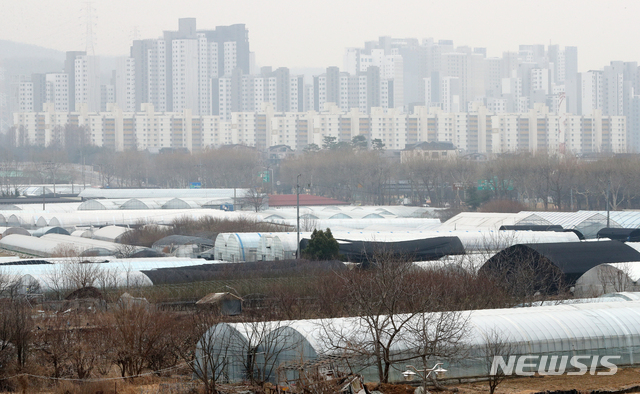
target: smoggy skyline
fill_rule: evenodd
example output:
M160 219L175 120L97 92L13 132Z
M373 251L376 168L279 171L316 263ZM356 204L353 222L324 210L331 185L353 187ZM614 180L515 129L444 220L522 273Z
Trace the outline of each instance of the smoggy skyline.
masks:
M93 5L93 28L95 54L112 56L127 55L133 38L157 38L166 30L176 30L178 17L197 17L198 29L211 29L216 26L243 23L247 25L252 50L259 65L295 67L312 67L341 66L345 47L358 47L381 36L450 39L458 46L486 47L490 56L501 56L503 51L516 51L520 44L554 44L579 47L579 70L599 69L613 60L640 61L640 46L634 45L634 38L640 36L640 25L633 20L640 12L640 2L628 1L498 1L482 2L462 0L444 1L303 1L277 0L266 2L248 0L222 1L116 0L94 0ZM86 2L77 0L20 1L0 0L3 10L0 16L0 39L38 45L62 51L84 50L86 33L85 12Z

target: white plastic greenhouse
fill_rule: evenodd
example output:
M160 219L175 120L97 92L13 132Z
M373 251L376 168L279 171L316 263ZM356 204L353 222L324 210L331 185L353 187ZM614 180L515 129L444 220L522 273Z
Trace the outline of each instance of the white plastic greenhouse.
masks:
M230 198L243 196L247 193L248 189L107 189L87 188L80 193L79 197L86 199L102 198L113 199L148 198L188 198L186 199L201 198L213 199L220 198Z
M623 262L619 263L611 263L601 264L590 269L577 279L574 288L573 295L580 297L591 297L598 296L612 292L629 291L640 291L640 262Z
M37 216L30 214L24 214L17 210L7 218L8 226L32 228L36 226L36 222L41 219L41 226L58 226L66 228L77 227L101 227L109 225L131 226L136 225L141 221L163 225L171 225L174 220L185 217L197 220L206 216L234 219L243 218L262 218L251 212L232 212L210 209L163 210L159 209L156 210L115 210L81 211L66 213L52 214L44 213Z
M561 305L463 312L463 319L468 318L468 332L463 342L469 351L463 360L434 359L429 362L443 362L449 378L470 378L487 376L486 343L493 338L511 345L513 350L507 356L547 356L561 362L573 356L614 356L616 366L632 365L637 363L640 346L640 301L565 304ZM231 381L240 381L246 377L243 360L246 360L247 350L257 348L257 354L266 354L258 363L265 370L275 371L267 377L271 382L276 380L276 368L285 366L289 363L293 366L329 358L339 359L344 356L346 345L356 343L366 347L375 342L368 337L369 330L362 319L356 317L320 320L304 320L260 323L223 323L213 326L203 337L197 348L197 357L202 357L203 348L214 354L225 349L228 362L225 366L224 375ZM403 358L402 362L391 365L390 381L403 381L402 373L408 364L420 362L417 356L412 362L403 359L412 356L416 338L408 328L398 334L396 343L391 348L392 357ZM378 375L372 359L370 363L358 358L359 371L367 381L377 381ZM288 379L295 378L295 367L289 371ZM267 331L258 335L257 330ZM424 319L432 322L438 319Z
M217 262L200 259L172 258L173 257L151 258L119 259L110 257L104 258L88 258L97 264L96 269L108 273L108 283L95 283L99 286L116 287L126 287L149 286L154 285L149 277L142 272L152 271L165 268L174 268L207 264L213 264ZM1 258L0 265L1 272L17 281L25 277L24 282L33 280L37 281L42 291L46 291L66 285L63 283L54 283L64 279L60 277L65 267L74 262L74 259L64 258L29 259L19 259L15 257Z
M440 219L404 218L397 218L393 217L387 218L373 218L351 219L312 219L305 220L301 215L300 225L301 229L308 231L315 229L337 228L338 227L348 229L363 229L370 226L377 225L381 225L389 228L426 230L439 228L441 225ZM284 224L295 228L297 222L295 217L292 219L275 219L269 220L275 223Z
M623 228L640 228L640 211L628 211L610 211L609 215L611 220L618 224ZM604 211L578 211L581 213L599 214L606 218L608 212Z
M215 241L214 242L214 254L215 258L220 260L224 260L224 253L226 252L226 248L227 244L228 234L224 233L219 233L216 237Z
M256 256L261 237L261 233L230 233L229 232L225 250L223 253L223 260L231 262L251 262L256 261Z
M440 230L479 230L483 229L494 230L498 230L503 225L514 225L528 215L520 213L498 213L476 212L462 212L443 223L439 229Z
M607 219L605 215L592 211L566 212L531 212L523 211L518 214L527 216L519 220L516 224L521 225L559 225L566 229L574 229L580 231L586 239L592 239L597 238L597 234L599 230L607 226ZM609 227L616 228L622 227L620 224L610 218Z
M49 257L57 253L63 253L67 249L85 253L89 251L94 251L100 254L106 253L111 254L117 253L123 248L122 244L66 235L58 234L48 234L44 235L39 238L16 234L12 234L0 239L0 248L12 252L35 257ZM142 247L131 247L135 251L142 250Z
M123 235L132 230L128 228L120 226L106 226L91 232L87 232L83 233L82 237L111 242L117 242Z

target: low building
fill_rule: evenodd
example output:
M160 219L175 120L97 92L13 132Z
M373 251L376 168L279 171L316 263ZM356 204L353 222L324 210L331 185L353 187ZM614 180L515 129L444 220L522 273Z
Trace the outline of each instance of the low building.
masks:
M448 160L458 158L458 151L453 143L449 142L431 141L433 142L421 142L406 146L408 147L401 152L401 162L404 163L415 158L420 158L424 160Z

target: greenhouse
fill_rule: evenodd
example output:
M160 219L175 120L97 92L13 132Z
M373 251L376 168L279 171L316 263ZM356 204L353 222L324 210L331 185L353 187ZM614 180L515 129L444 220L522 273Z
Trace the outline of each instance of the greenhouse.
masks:
M224 260L224 255L226 251L227 244L228 234L223 233L219 233L216 237L215 241L214 242L214 258L220 260Z
M623 242L640 242L640 229L636 228L604 228L599 230L597 234L597 239L603 238L607 238L613 240L617 240Z
M384 226L389 229L406 229L427 230L439 228L442 225L439 219L398 218L373 218L351 219L316 219L304 221L301 216L300 225L302 230L311 231L314 229L342 229L347 230L364 229L370 226ZM294 228L297 224L295 217L293 219L271 220L275 223L287 225Z
M284 260L295 259L297 252L297 233L272 233L270 234L263 234L257 254L259 260L268 261ZM309 237L311 233L307 232L301 232L299 237Z
M81 203L69 202L64 203L47 203L45 211L42 209L42 205L40 203L34 204L17 204L15 205L22 214L35 213L40 214L44 212L47 213L60 213L73 212L77 210Z
M167 201L162 204L161 209L200 209L202 205L208 203L205 201L200 204L193 200L189 200L178 198L174 198Z
M40 237L44 235L51 234L55 234L70 235L68 231L63 228L59 227L42 227L38 229L31 232L32 237Z
M608 263L597 265L586 272L575 282L573 294L579 297L589 297L600 296L611 292L632 291L636 292L640 290L638 282L640 278L640 261L634 262Z
M344 245L366 242L375 244L380 243L386 244L386 248L393 248L396 242L413 241L444 237L457 237L463 245L465 253L497 251L519 243L547 243L576 242L580 239L572 232L560 233L554 232L512 231L499 231L481 230L471 231L405 230L394 230L374 231L362 230L344 231L339 229L331 234ZM270 261L296 258L298 235L294 232L276 232L272 233L243 233L247 234L253 234L260 239L255 255L255 259L261 261ZM225 260L230 257L226 252L228 238L231 234L219 234L214 246L216 259ZM299 234L301 239L310 239L311 232L304 231ZM253 252L244 257L253 256ZM256 261L248 259L244 261Z
M142 221L162 225L171 225L175 219L187 218L197 220L207 216L232 219L245 218L258 218L254 212L230 212L208 209L168 210L156 209L158 210L115 210L81 211L67 213L51 214L44 213L38 216L49 222L47 226L57 226L66 228L79 227L101 227L109 225L130 226L137 226ZM35 226L35 221L32 214L24 214L19 210L7 219L9 226L26 227Z
M566 229L574 229L580 231L586 239L595 239L599 230L606 227L611 227L618 228L622 227L619 223L611 219L608 222L606 215L591 211L567 212L527 212L523 211L518 214L527 216L516 223L519 225L559 225Z
M30 232L25 229L21 227L2 227L4 228L0 228L2 231L2 237L13 234L18 234L28 236L32 235Z
M540 244L520 244L512 246L501 251L487 261L480 271L502 280L515 283L519 280L527 280L542 292L554 292L558 290L558 280L562 279L560 285L567 286L573 286L577 280L591 269L601 264L608 263L615 263L636 262L640 261L640 252L629 245L616 241L550 243Z
M114 210L119 209L121 205L128 201L127 199L91 199L83 202L77 209L78 211L89 210Z
M95 252L99 255L112 255L130 247L132 253L142 250L146 248L124 245L115 243L60 234L50 233L37 238L23 235L15 234L4 237L0 240L0 248L11 252L18 253L28 256L41 257L50 257L56 254L73 253L77 252L84 253Z
M461 360L429 359L429 364L443 362L447 378L474 378L486 376L493 357L486 350L487 344L505 344L511 348L507 356L556 356L554 363L573 356L614 356L617 367L636 364L640 350L640 301L618 302L581 303L521 308L486 310L463 312L460 321L467 321L467 333L460 344L469 350ZM202 338L197 347L197 357L220 355L224 350L227 363L220 366L226 379L232 382L246 379L248 356L262 354L261 359L254 363L263 371L270 371L264 379L275 383L284 378L279 371L287 371L287 379L295 379L298 367L302 365L312 366L314 361L331 360L339 366L340 360L349 361L350 355L347 344L364 347L370 351L373 339L368 337L369 328L363 317L254 323L223 323L213 326ZM414 344L420 341L413 330L405 328L398 332L395 343L390 347L392 359L404 360L391 365L390 382L401 382L407 364L422 365ZM348 364L357 367L357 373L363 374L366 381L379 381L374 359L365 359L352 355L355 359ZM435 313L413 317L404 327L421 327L426 320L426 330L438 330L433 324L448 315ZM556 370L563 367L557 364L547 368L546 362L543 371ZM602 367L600 358L594 364ZM536 363L533 371L539 371ZM587 368L593 364L589 360Z
M58 250L59 242L52 240L48 240L43 237L37 238L19 234L12 234L3 237L0 241L0 249L10 252L28 256L39 257L50 257Z
M479 230L483 229L492 230L497 230L504 225L514 225L528 215L522 213L496 213L474 212L463 212L446 221L440 226L439 230Z
M256 261L257 251L260 243L261 233L229 233L225 250L223 253L223 260L233 262Z
M550 231L563 232L564 228L559 225L504 225L499 228L499 230L529 231Z
M96 271L107 273L102 279L98 278L96 285L100 287L127 287L150 286L154 284L148 275L159 270L193 266L200 266L204 264L212 264L212 262L200 259L187 259L167 257L155 258L133 258L119 259L111 257L103 258L88 257L82 260L96 264ZM0 265L2 272L15 280L21 280L24 276L30 281L34 280L38 282L40 288L44 291L72 285L63 283L53 283L65 280L63 274L65 270L74 269L72 264L80 261L72 258L19 259L8 257L0 259ZM107 283L103 280L108 277Z
M155 200L131 198L120 206L119 209L124 210L142 210L157 209L161 209L163 203Z
M109 242L120 243L120 241L125 234L131 230L130 228L118 226L106 226L101 228L97 229L92 232L87 232L83 233L82 237L86 238L90 238Z
M425 232L430 233L434 236L455 236L459 238L467 252L488 251L498 251L513 245L521 243L552 243L575 242L581 240L574 232L564 232L560 233L552 231L520 231L504 230L500 231L482 230L470 231L457 230L453 231L437 231Z
M170 235L157 241L152 245L152 249L162 253L178 257L195 257L201 253L214 247L214 243L212 240L205 238L192 236L174 235Z
M640 211L610 211L609 214L610 219L618 224L623 228L640 228ZM601 215L606 218L607 216L607 211L579 211L579 213L590 214L597 214Z

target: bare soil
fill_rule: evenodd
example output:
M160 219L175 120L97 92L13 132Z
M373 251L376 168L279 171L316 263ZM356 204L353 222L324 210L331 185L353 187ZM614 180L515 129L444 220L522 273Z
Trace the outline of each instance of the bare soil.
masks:
M626 368L624 369L619 369L615 375L609 376L590 375L578 376L569 376L565 375L557 376L547 376L525 377L510 379L506 380L499 385L496 391L498 393L513 393L528 394L547 391L571 390L573 389L587 393L594 390L618 390L636 386L640 386L640 368ZM478 382L474 383L462 384L456 386L461 394L483 393L488 391L488 386L487 382Z

